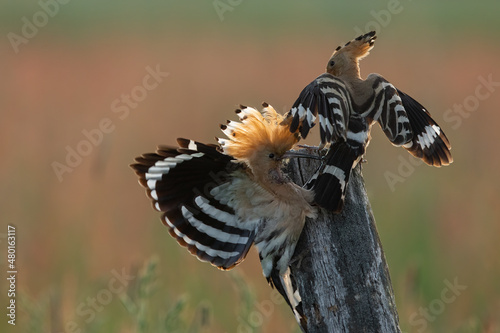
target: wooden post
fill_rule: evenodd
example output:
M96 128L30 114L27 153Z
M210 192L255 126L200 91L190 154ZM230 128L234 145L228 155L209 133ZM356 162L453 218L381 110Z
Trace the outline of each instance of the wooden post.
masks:
M376 228L375 221L366 192L360 166L352 170L347 190L345 205L340 214L333 214L321 209L316 220L308 219L297 245L290 267L290 280L301 301L301 315L300 324L303 331L308 333L325 332L400 332L397 310L387 264ZM309 159L294 159L287 166L290 178L300 185L307 181L319 166L320 161ZM278 288L284 297L283 289Z

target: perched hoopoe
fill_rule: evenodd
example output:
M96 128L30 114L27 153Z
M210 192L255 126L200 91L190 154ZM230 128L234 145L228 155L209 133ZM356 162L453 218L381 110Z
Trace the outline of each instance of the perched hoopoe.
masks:
M310 205L313 199L313 193L293 183L281 172L281 163L284 158L301 155L289 151L299 139L298 133L291 133L287 127L280 125L284 118L265 102L261 113L253 108L242 106L236 112L242 122L229 121L220 127L228 139L218 139L219 145L205 144L185 139L177 139L179 147L159 146L156 153L145 154L137 158L131 166L139 177L140 184L145 187L155 209L163 212L162 221L169 229L171 235L183 246L200 259L224 270L232 268L244 260L252 244L256 244L265 277L271 283L271 275L285 273L304 225L306 217L315 217L315 208Z
M373 47L376 37L373 31L338 47L329 59L325 73L321 75L303 89L287 116L283 124L289 126L291 132L300 131L302 138L306 137L318 118L320 127L321 146L331 143L323 165L308 183L308 188L313 188L315 193L315 202L322 207L338 212L342 209L347 185L351 169L355 167L361 159L370 140L370 130L374 122L378 123L392 144L396 146L403 146L410 154L421 159L429 165L438 167L452 163L453 159L450 152L451 147L448 140L442 130L430 116L429 112L419 103L409 96L396 88L379 74L370 74L364 81L360 76L359 60L367 56Z

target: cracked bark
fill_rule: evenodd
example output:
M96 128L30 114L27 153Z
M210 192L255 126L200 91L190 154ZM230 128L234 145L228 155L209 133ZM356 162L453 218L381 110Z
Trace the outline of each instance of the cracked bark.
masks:
M290 267L290 278L296 286L302 301L303 320L300 324L303 331L311 333L320 332L400 332L397 310L387 264L379 237L359 166L352 170L347 190L345 205L340 214L334 214L321 209L316 220L308 219L297 245ZM320 161L309 159L292 159L287 166L287 172L291 179L300 185L309 179L319 166Z

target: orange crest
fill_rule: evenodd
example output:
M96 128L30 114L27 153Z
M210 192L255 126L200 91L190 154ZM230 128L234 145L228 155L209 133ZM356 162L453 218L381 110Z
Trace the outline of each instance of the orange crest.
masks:
M337 54L344 53L349 54L351 58L360 59L368 55L370 50L373 48L375 39L377 38L375 30L370 32L356 38L348 42L343 46L338 46L332 55L332 57Z
M221 125L222 130L229 139L218 139L219 144L225 153L239 160L247 161L257 151L267 149L282 155L293 147L299 140L298 133L291 133L288 126L279 125L285 118L276 112L274 108L267 103L263 103L263 108L261 112L253 108L240 105L240 109L235 110L242 122L228 121L227 125Z
M345 76L353 78L359 77L360 73L359 66L359 60L367 56L374 45L375 37L375 30L366 34L360 36L348 42L343 46L339 46L334 52L328 62L326 69L327 72L335 76Z

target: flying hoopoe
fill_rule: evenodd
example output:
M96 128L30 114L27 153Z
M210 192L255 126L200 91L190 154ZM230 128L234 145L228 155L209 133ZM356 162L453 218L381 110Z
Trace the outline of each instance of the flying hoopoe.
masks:
M375 30L357 38L336 49L327 63L326 73L319 76L303 89L287 116L283 124L289 126L291 132L299 131L304 139L319 119L321 146L331 143L324 163L308 183L306 188L312 188L315 193L315 201L318 205L335 212L341 211L351 170L362 158L371 138L370 131L373 124L377 122L393 145L404 147L410 154L423 160L426 164L438 167L452 163L453 159L450 152L451 146L446 136L424 107L408 95L396 88L379 74L370 74L364 81L360 76L359 60L367 56L375 44Z
M282 159L301 155L289 151L299 139L298 133L291 133L287 127L280 125L284 118L265 102L262 113L250 107L242 106L236 111L241 122L230 121L220 127L228 139L218 139L219 145L205 144L185 139L177 139L179 147L159 146L156 153L145 154L135 159L136 163L131 165L153 203L154 208L163 213L162 221L179 244L186 247L193 255L223 270L231 269L244 260L252 244L256 244L265 277L271 285L277 274L284 275L307 217L315 217L317 211L311 205L313 192L296 185L281 172Z

